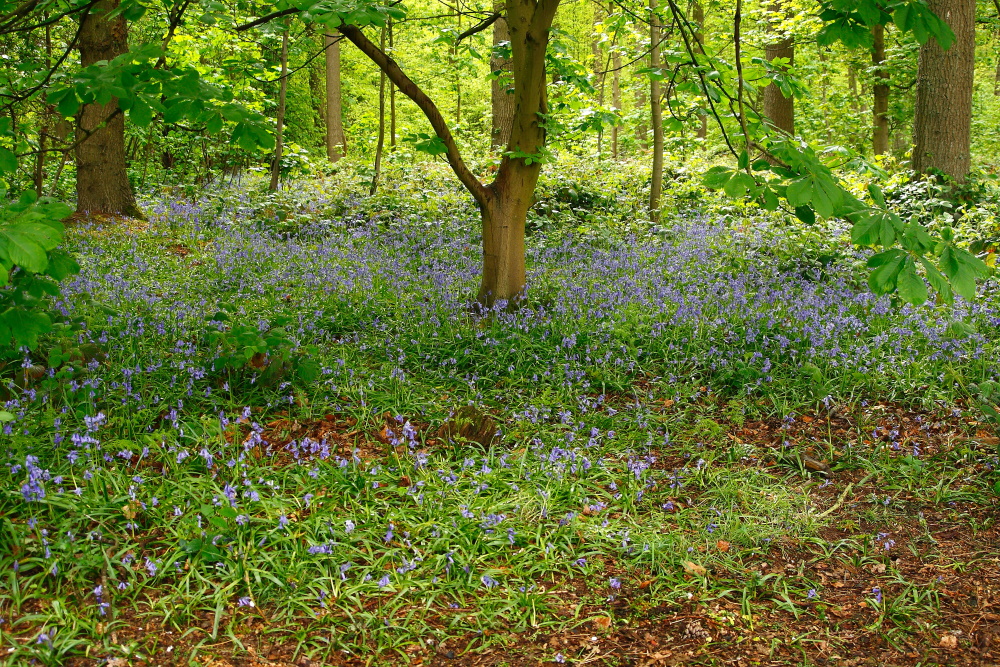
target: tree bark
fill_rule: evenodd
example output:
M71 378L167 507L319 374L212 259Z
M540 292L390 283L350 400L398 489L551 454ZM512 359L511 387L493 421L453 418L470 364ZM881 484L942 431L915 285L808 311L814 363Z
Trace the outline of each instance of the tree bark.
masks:
M491 57L490 65L493 76L491 85L492 121L491 144L494 149L506 149L509 143L514 111L514 97L509 91L511 84L510 77L511 73L510 69L511 65L510 59L496 57L495 52ZM502 17L493 23L493 43L494 51L500 45L511 40L506 18Z
M651 184L648 208L649 220L654 223L659 222L663 172L663 148L664 142L662 120L662 112L660 82L656 77L650 76L650 108L653 139ZM656 12L656 0L649 0L650 32L650 67L657 70L660 66L660 29L659 22Z
M763 89L763 102L764 114L770 121L772 126L790 135L794 135L794 97L790 96L786 98L777 86L772 82ZM770 62L777 58L788 58L788 67L794 64L794 41L789 35L765 46L765 58ZM775 2L771 4L770 11L778 14L782 14L788 9L783 2ZM780 69L784 71L788 68L781 65Z
M380 176L382 157L384 147L385 129L386 73L380 69L378 104L378 128L377 143L374 158L374 167L372 181L369 194L372 197L376 192ZM387 31L384 26L381 31L380 44L380 48L384 53L386 44Z
M89 103L83 106L79 119L79 129L84 132L93 132L75 148L77 168L77 211L85 213L142 217L126 169L124 130L124 116L118 110L117 98L113 98L106 104ZM103 60L109 61L128 50L126 21L121 15L111 18L104 16L118 7L118 0L101 0L82 19L79 41L82 66L86 67Z
M695 0L692 3L692 21L697 25L697 30L695 34L696 46L696 50L700 55L704 55L704 25L705 19L704 8L700 0ZM697 132L697 138L704 140L707 136L707 115L701 115L700 122Z
M621 58L619 50L613 47L612 58L613 67L612 78L612 102L616 112L621 113L621 91L620 80ZM611 147L612 159L617 159L619 156L619 124L614 124L611 130Z
M915 103L913 169L919 173L940 171L958 182L963 182L971 167L970 142L975 45L975 0L930 0L929 7L938 16L948 23L955 35L955 41L947 51L943 50L934 38L928 40L920 49Z
M280 68L279 99L277 109L275 147L273 161L271 169L271 178L269 186L269 191L276 191L280 180L281 162L283 151L283 135L286 104L288 69L288 32L287 28L282 34L282 41L280 61Z
M346 139L343 125L342 110L340 37L328 34L325 36L326 82L326 141L327 155L330 162L335 163L346 154Z
M389 106L390 110L389 137L389 142L390 150L394 151L396 147L396 128L397 124L396 101L396 86L390 80L389 85ZM387 24L388 28L388 55L394 53L394 25L392 19L389 19Z
M308 71L308 80L311 102L311 106L315 114L315 127L323 129L324 143L325 145L326 125L325 93L321 74L322 62L317 61L309 64ZM312 25L307 25L307 34L311 45L315 43L315 35L312 30ZM325 45L325 38L319 41Z
M603 108L605 100L606 65L598 33L592 35L591 43L592 71L594 75L598 97L598 106ZM597 158L601 161L603 151L604 133L603 126L597 130ZM595 26L603 21L604 9L600 4L595 4L593 21Z
M882 155L889 152L889 120L887 116L889 101L889 89L888 80L889 76L882 66L885 59L884 26L878 24L872 28L874 40L872 55L872 60L876 82L873 88L873 151L875 155Z
M649 129L646 123L644 115L638 118L636 122L635 133L636 140L642 149L647 149L649 145L648 133ZM635 107L636 111L647 109L647 88L643 85L638 85L635 89Z

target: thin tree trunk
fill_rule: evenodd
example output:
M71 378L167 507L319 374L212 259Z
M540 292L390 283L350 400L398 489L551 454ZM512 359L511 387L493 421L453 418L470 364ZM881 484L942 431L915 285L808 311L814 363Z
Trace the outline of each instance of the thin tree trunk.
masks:
M325 34L325 40L326 48L325 52L326 68L326 141L327 155L330 162L335 163L346 154L346 139L343 125L342 110L340 37L329 34Z
M650 221L655 223L659 221L660 211L660 198L662 189L663 167L663 148L664 140L663 136L660 82L656 77L650 76L650 107L653 138L652 172L648 212ZM659 22L656 12L657 0L649 0L650 32L650 67L657 70L660 66L660 29Z
M649 146L648 131L649 129L644 115L638 118L636 124L635 133L636 139L642 149L647 149ZM645 85L638 85L635 90L635 107L637 111L647 109L647 90Z
M696 50L700 55L704 55L704 25L705 21L704 6L700 0L694 0L692 3L692 19L698 28L695 37L697 43ZM707 115L701 115L700 122L697 132L697 138L704 140L707 136Z
M491 57L490 66L494 76L491 83L492 123L491 144L494 149L506 149L509 144L515 106L514 96L509 92L511 85L511 59L497 57L495 53ZM493 46L495 51L498 46L511 40L506 17L502 17L493 24ZM501 11L502 3L495 7L495 11Z
M279 86L279 98L277 110L274 158L271 170L271 178L269 186L269 191L276 191L279 183L283 150L283 135L286 104L288 69L288 32L287 28L282 34L282 41L280 61L281 76Z
M621 91L620 80L621 58L620 53L617 48L614 48L612 54L613 69L612 76L612 102L616 111L620 113L621 109ZM611 143L612 159L617 159L619 156L619 127L616 123L611 130Z
M126 169L124 133L124 116L119 112L117 99L113 98L106 104L89 103L80 111L79 127L82 132L94 132L75 148L77 168L77 212L142 217ZM126 20L120 15L108 19L104 16L118 7L118 0L101 0L82 19L79 41L81 64L86 67L101 61L108 61L128 51Z
M315 62L309 64L308 73L308 80L311 102L311 106L315 114L315 126L323 130L325 145L326 123L325 94L321 74L322 62ZM309 24L307 31L311 45L315 43L315 36L312 31L312 24ZM320 39L321 43L326 40Z
M396 85L391 81L389 81L390 130L389 133L389 140L390 150L394 151L396 147L396 125L397 121L396 110ZM392 19L388 19L388 53L391 57L394 52L394 27Z
M452 67L454 68L455 80L454 85L456 93L456 125L461 124L462 100L461 78L462 76L458 61L458 42L452 47ZM462 31L462 16L460 13L457 18L457 31L460 35Z
M764 114L774 127L790 135L794 135L794 97L790 96L786 98L778 87L772 82L763 89L763 102ZM765 57L769 62L777 58L788 58L788 67L794 65L794 40L790 37L785 37L765 46ZM781 0L771 3L770 11L781 16L787 11L787 7ZM785 70L787 67L781 65L780 69ZM774 19L771 24L777 23Z
M964 181L971 167L970 142L975 44L975 0L929 0L929 7L938 16L948 23L955 35L955 41L947 51L943 50L934 38L929 40L920 48L915 104L913 168L918 173L939 171L959 182Z
M848 67L848 87L851 107L853 111L857 113L860 112L860 97L858 92L856 72L853 66L849 64Z
M598 103L599 107L603 107L605 98L606 66L603 56L601 45L596 31L591 40L592 69L596 80L596 86L598 93ZM604 137L603 126L597 131L597 150L598 160L601 160L603 149L603 141ZM603 9L600 4L595 4L593 21L595 26L602 22L604 13Z
M873 88L873 151L875 155L882 155L888 153L889 147L889 120L887 115L889 102L889 87L887 83L889 76L882 66L885 59L884 26L876 25L872 29L874 39L872 58L876 82Z
M372 197L376 192L380 176L382 156L383 152L385 135L385 102L386 74L380 68L379 91L378 134L374 162L374 171L369 193ZM384 26L381 31L380 40L380 50L385 53L387 31Z

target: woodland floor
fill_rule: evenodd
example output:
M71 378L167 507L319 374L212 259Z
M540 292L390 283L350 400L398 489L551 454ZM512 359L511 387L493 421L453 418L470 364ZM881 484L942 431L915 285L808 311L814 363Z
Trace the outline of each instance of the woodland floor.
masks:
M812 503L827 524L816 540L783 539L744 564L744 572L709 571L703 593L682 604L667 606L649 602L657 583L632 569L621 572L622 588L612 601L596 605L585 580L567 579L546 587L559 601L557 612L572 631L518 633L499 631L451 638L439 645L411 645L397 651L312 660L298 652L288 627L271 628L266 608L246 614L234 638L212 637L216 616L207 612L198 626L166 629L147 616L112 635L112 644L132 640L146 648L147 661L73 659L68 665L106 664L110 667L193 664L209 667L311 667L317 665L411 664L468 666L565 664L584 665L841 665L958 665L984 667L1000 664L1000 529L996 522L999 500L951 493L943 483L938 497L897 491L892 516L862 511L894 485L886 476L838 469L835 459L827 484L825 472L817 474ZM1000 441L976 421L907 410L895 405L872 405L855 414L819 414L803 417L790 428L779 420L730 424L725 437L771 451L771 456L741 461L740 465L766 467L781 475L796 467L810 475L797 456L782 455L782 442L815 443L810 452L821 458L820 446L848 447L858 444L859 427L899 428L903 445L920 440L926 466L959 464L976 452L995 451ZM270 425L272 435L285 428L286 436L318 431L328 438L342 437L363 446L366 459L387 451L383 434L350 430L351 424L326 421L306 424L277 420ZM823 595L814 600L794 601L776 592L776 586L747 587L748 571L773 582L790 573L824 582ZM888 558L864 557L846 545L852 535L888 531L894 540ZM671 466L672 451L660 451L657 466ZM441 610L440 626L445 627L448 614L458 615L469 610ZM933 426L920 432L916 423L929 420ZM727 551L730 544L720 541L716 548ZM876 602L875 587L887 602ZM612 574L616 572L613 560L605 563Z

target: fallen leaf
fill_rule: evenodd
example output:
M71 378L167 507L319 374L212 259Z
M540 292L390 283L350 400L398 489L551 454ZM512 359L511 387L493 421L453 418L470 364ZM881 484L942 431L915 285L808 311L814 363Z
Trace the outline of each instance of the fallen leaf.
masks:
M725 552L729 552L731 545L728 541L722 540L717 541L717 547L720 551Z
M696 563L689 561L682 561L682 565L686 573L696 576L706 576L707 572L706 568Z
M600 630L605 631L609 630L611 626L611 618L608 616L598 616L594 618L593 617L592 621L596 627Z
M953 649L957 648L958 644L957 637L952 634L945 634L940 638L939 642L939 646L946 649Z

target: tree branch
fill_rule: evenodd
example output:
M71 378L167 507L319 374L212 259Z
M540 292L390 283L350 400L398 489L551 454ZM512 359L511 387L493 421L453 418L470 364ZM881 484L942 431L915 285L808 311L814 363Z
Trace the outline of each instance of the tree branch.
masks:
M235 27L235 31L240 32L250 29L268 22L277 18L299 13L301 11L297 8L293 7L287 9L274 12L271 13L244 24Z
M502 16L499 12L495 12L487 18L478 24L471 27L456 37L456 44L462 40L485 30L502 17Z
M363 53L379 67L399 90L416 104L428 119L437 135L443 142L447 149L446 157L455 174L480 205L485 205L490 195L489 191L469 169L462 159L456 142L446 122L437 107L422 89L405 74L394 60L368 39L357 26L341 25L339 31Z

